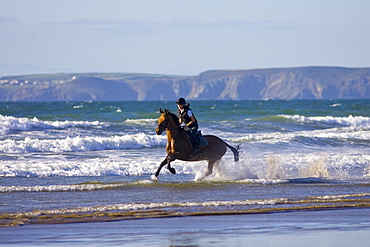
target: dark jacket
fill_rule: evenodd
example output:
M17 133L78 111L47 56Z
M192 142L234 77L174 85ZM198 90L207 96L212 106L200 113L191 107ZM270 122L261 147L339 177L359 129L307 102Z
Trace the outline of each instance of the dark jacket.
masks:
M178 113L183 122L186 124L190 122L191 122L191 118L188 115L188 111L192 109L189 108L189 106L185 106L184 108L184 112L183 110L182 114L180 110L178 110ZM193 112L192 112L194 119L195 117L195 122L188 126L190 128L198 128L198 123L196 118Z

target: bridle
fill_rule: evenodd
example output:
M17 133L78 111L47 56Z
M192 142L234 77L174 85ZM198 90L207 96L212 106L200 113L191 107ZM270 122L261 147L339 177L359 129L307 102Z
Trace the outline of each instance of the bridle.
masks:
M166 127L168 124L169 119L166 117L164 121L160 124L158 124L157 128L161 129L162 127L164 131L166 129L168 128Z
M162 123L157 125L157 128L163 128L163 130L167 129L168 130L175 130L179 129L179 127L173 128L166 127L168 126L169 118L168 120L168 116L166 113L166 117L165 119Z

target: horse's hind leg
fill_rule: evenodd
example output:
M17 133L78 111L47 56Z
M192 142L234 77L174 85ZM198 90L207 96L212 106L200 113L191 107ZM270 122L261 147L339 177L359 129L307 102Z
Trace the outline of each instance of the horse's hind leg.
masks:
M214 165L214 164L217 162L213 160L209 160L208 163L208 168L206 173L205 176L206 177L212 174Z
M204 179L208 176L212 174L213 168L214 165L216 161L212 160L208 160L208 165L207 172L205 173L206 174L199 177L197 176L195 177L195 181L200 181Z

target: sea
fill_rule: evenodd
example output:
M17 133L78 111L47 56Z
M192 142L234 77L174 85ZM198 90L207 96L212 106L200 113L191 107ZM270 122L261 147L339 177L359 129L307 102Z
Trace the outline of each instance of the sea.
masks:
M232 146L240 146L240 159L236 163L230 149L216 165L212 174L202 179L208 167L205 161L196 162L174 161L171 165L177 170L175 175L164 168L156 180L152 176L166 155L167 134L157 135L155 131L162 108L177 113L176 101L102 102L0 102L0 233L6 231L8 237L2 236L0 244L27 244L26 239L16 240L17 230L36 229L38 233L55 227L72 229L86 225L110 227L115 224L128 225L137 224L136 228L123 231L126 243L159 246L175 246L174 241L197 246L203 238L198 235L178 240L179 234L173 235L170 230L160 240L152 236L163 233L139 225L145 222L154 226L159 224L156 220L165 219L169 222L188 219L207 221L212 225L212 219L217 216L236 221L240 220L240 216L261 219L269 215L300 214L322 214L333 212L363 212L368 216L370 205L370 100L294 100L240 101L219 100L215 101L190 101L190 106L199 122L203 135L216 135ZM97 233L69 242L64 239L65 235L33 239L33 244L96 244L102 236ZM370 233L370 217L364 217L365 222L359 222L351 226ZM117 235L105 235L103 245L118 244ZM216 232L231 231L232 225L229 220L224 229L218 224ZM212 233L200 227L203 232L207 236ZM249 230L260 233L263 228ZM228 242L219 239L220 246ZM191 232L190 222L185 230ZM108 242L111 237L116 242Z

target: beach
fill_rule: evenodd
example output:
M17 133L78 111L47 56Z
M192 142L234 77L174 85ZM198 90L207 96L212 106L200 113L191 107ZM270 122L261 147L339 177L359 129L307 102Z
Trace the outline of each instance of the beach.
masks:
M2 245L28 246L44 245L57 246L73 245L78 246L83 245L98 246L231 246L368 246L370 238L370 209L352 209L350 210L332 210L259 214L224 216L179 217L129 220L93 223L63 224L57 224L45 226L41 225L33 225L14 228L2 228L0 233Z

